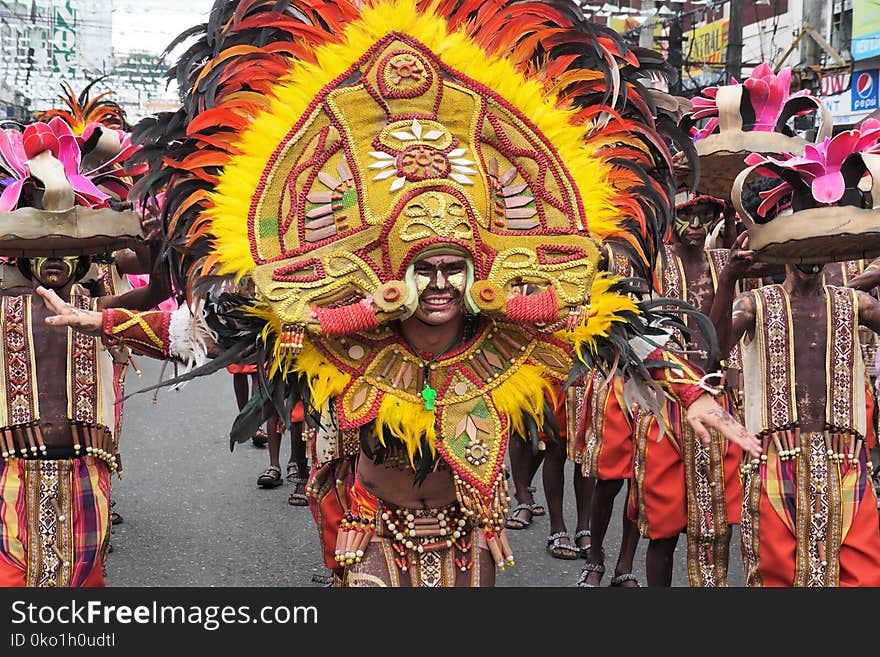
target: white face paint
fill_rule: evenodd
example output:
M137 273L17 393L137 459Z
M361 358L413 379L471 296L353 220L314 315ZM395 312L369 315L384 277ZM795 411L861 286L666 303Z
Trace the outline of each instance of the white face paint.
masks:
M416 274L415 277L418 294L420 296L430 284L431 280L431 277L424 274Z
M454 288L460 292L463 292L464 288L465 278L465 273L461 273L451 274L447 280L449 285Z

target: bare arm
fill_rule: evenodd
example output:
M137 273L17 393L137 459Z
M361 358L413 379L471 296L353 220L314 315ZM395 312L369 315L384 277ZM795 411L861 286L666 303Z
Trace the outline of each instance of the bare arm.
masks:
M150 273L148 285L134 289L120 295L103 296L98 298L98 309L117 307L135 310L147 310L155 307L171 295L171 286L167 265L163 262L157 262Z
M845 286L854 288L861 291L868 292L872 290L880 284L880 257L870 263L861 274L851 279Z
M859 324L868 328L876 333L880 333L880 301L878 301L865 292L859 290L857 293L859 312Z
M736 281L753 266L754 252L748 249L748 234L742 233L736 240L728 263L720 273L718 285L709 316L716 330L721 353L726 356L747 330L754 326L755 310L751 295L743 294L734 299Z

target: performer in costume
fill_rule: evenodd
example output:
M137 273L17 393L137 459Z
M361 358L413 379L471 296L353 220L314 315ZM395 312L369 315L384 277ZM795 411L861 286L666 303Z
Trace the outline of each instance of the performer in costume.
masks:
M599 585L605 571L604 558L604 537L611 519L615 498L626 481L631 487L633 456L633 437L632 412L625 401L623 376L616 375L610 378L597 368L587 375L587 384L582 392L582 401L576 414L577 422L573 446L575 467L579 467L583 476L595 479L590 522L591 541L586 562L578 582L580 587L594 587ZM639 536L638 527L629 517L624 503L621 545L612 584L616 586L637 586L638 582L632 572ZM613 240L607 240L603 245L604 256L603 269L625 279L634 275L633 264L636 260L626 248Z
M100 77L90 81L77 95L70 83L61 82L63 93L57 97L65 107L47 110L36 115L36 121L48 124L53 120L65 122L85 151L81 169L88 172L95 164L111 160L118 155L123 144L130 139L131 127L128 123L124 108L111 99L114 92L110 90L92 95L95 86L107 78ZM155 268L162 245L161 224L152 212L143 212L141 218L144 241L112 253L107 257L95 257L89 270L80 282L95 296L118 296L134 289L130 276L148 275ZM112 349L114 376L114 392L117 400L125 397L125 379L128 366L133 363L129 349ZM114 441L113 453L117 460L118 474L122 475L123 463L119 447L121 440L125 405L121 402L115 405L115 419L112 433ZM127 201L127 188L111 186L108 190L116 200ZM114 510L111 515L114 524L119 524L123 518ZM173 304L172 300L162 300L162 306ZM122 158L127 158L130 153L124 153ZM134 371L141 375L135 364ZM138 307L139 311L150 307Z
M137 215L111 209L129 189L133 172L119 164L134 150L125 134L120 136L117 153L109 158L98 157L83 169L83 164L92 153L63 120L56 118L47 123L32 123L21 133L12 129L2 131L0 151L6 186L0 200L0 254L15 256L25 284L3 289L0 304L3 362L0 440L4 462L0 465L0 514L2 530L0 545L0 584L7 586L67 587L104 585L103 564L110 524L110 475L118 467L112 430L115 422L113 358L98 340L69 329L63 332L48 329L44 320L49 313L44 304L34 300L34 288L42 284L77 308L100 309L114 304L150 308L168 295L167 279L157 278L153 285L118 296L92 297L79 282L90 268L90 254L101 254L132 243L141 234Z
M870 172L877 190L876 163L870 149L876 149L880 125L844 133L817 146L814 154L843 153L838 187L835 175L820 181L802 177L802 162L815 156L772 158L757 155L748 159L751 166L738 177L733 198L749 229L749 241L734 253L721 275L732 281L754 258L788 259L785 282L739 295L731 307L731 297L718 300L720 313L712 309L722 347L742 338L746 424L763 439L767 449L761 459L745 462L742 537L749 586L875 586L879 585L880 539L875 493L870 481L871 462L865 440L867 427L864 372L858 326L876 331L880 323L880 303L862 291L822 284L822 258L839 256L843 261L876 252L880 246L870 234L847 235L834 232L828 227L846 225L850 231L876 222L877 208L869 208L861 192L856 197L845 192ZM759 175L784 179L758 205L744 205L741 192ZM778 215L778 205L789 197L794 213Z
M514 562L503 528L509 498L501 471L509 434L528 436L546 424L545 392L568 378L575 359L590 367L596 357L616 363L649 405L658 406L660 385L680 399L702 436L711 425L756 451L757 444L711 397L701 373L664 346L668 335L650 301L636 302L633 288L613 276L597 274L600 240L615 235L632 244L639 257L651 263L669 214L669 153L654 131L650 101L636 80L663 62L655 54L630 52L613 32L588 25L572 4L379 1L362 3L217 3L204 37L175 68L187 95L178 117L159 117L139 130L166 198L163 208L171 240L188 248L172 256L178 276L197 292L204 276L229 274L253 276L259 299L234 313L236 342L223 356L229 360L256 346L267 360L273 399L304 399L321 415L310 487L328 561L343 585L491 585L496 569ZM169 322L166 315L105 312L103 331L109 340L150 342L167 357L172 345L145 335ZM61 306L57 323L95 326L95 317ZM526 297L509 294L525 282L542 290ZM645 360L678 363L650 375ZM244 42L251 58L240 58Z
M674 405L668 405L663 419L642 410L636 421L634 462L635 476L632 504L641 534L650 540L645 561L649 586L671 586L673 555L680 533L686 532L688 539L688 572L692 586L726 586L729 554L730 525L739 523L741 496L739 477L740 450L734 446L727 447L719 436L711 445L704 445L683 421ZM703 250L707 235L720 218L724 202L702 194L677 204L673 231L658 267L659 292L662 297L687 301L703 313L708 312L712 304L718 264L726 258L727 250ZM710 336L703 327L693 326L688 349L689 360L706 368L712 361ZM657 440L664 421L673 427L666 440ZM733 411L732 401L725 396L728 409Z

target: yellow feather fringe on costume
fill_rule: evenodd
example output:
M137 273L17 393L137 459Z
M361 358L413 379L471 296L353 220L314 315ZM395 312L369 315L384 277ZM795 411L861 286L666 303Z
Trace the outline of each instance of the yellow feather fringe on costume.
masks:
M555 406L557 402L554 397L553 389L544 376L540 368L532 365L523 365L509 378L491 393L491 397L500 414L506 416L511 432L525 438L527 435L523 418L524 413L530 415L539 428L544 424L544 403L545 395L552 400Z
M419 11L410 0L375 0L363 9L360 17L346 28L339 42L315 48L315 63L295 62L276 87L270 109L258 115L235 146L239 152L225 167L216 190L211 196L212 207L207 210L220 274L248 274L254 267L248 235L247 217L252 197L267 163L277 147L322 89L351 67L376 41L395 31L406 33L423 43L449 65L495 91L531 120L556 149L578 188L589 224L580 228L599 241L615 232L621 218L619 209L614 204L615 190L609 179L611 167L583 145L588 125L572 125L573 111L564 108L555 95L546 97L540 81L528 79L508 61L497 55L488 55L461 30L448 35L446 21L436 14Z
M587 322L578 324L573 331L560 331L555 334L557 338L573 345L579 355L583 346L594 352L597 338L607 336L610 328L614 322L623 322L627 320L620 313L627 312L640 313L637 304L631 297L618 293L609 291L610 287L619 281L619 277L608 274L600 274L595 277L592 283L589 318Z
M501 385L488 393L500 414L505 417L512 432L524 437L527 435L523 418L524 413L530 415L539 427L543 425L545 395L556 403L552 388L543 375L539 367L525 364ZM387 435L404 442L411 465L415 466L415 459L422 453L422 436L427 437L427 444L433 458L436 454L436 442L435 413L425 409L423 405L405 401L386 394L381 403L376 422L378 439L383 446L387 446Z
M411 464L415 469L415 458L422 453L422 436L426 437L433 458L436 454L436 446L437 436L435 428L435 416L434 412L426 410L423 405L410 402L386 394L382 400L376 421L377 435L381 444L387 447L386 438L386 432L404 443Z
M305 339L302 352L296 357L282 351L276 338L274 342L275 347L268 376L273 377L280 369L285 376L306 374L314 408L322 409L330 398L340 395L350 382L351 377L337 368L325 359L315 347ZM254 307L246 308L245 313L260 318L265 321L262 335L263 341L267 342L269 334L279 335L280 331L280 323L277 317L266 303L259 303Z

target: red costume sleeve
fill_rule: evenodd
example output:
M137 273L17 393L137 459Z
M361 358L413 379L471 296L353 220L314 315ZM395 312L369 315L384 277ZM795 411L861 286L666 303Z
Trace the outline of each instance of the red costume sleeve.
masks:
M647 360L656 360L674 363L676 367L649 368L652 375L668 393L674 397L684 408L688 408L695 400L704 394L711 393L699 384L705 373L689 361L670 351L658 348L648 355Z
M103 333L102 340L105 345L117 345L121 343L130 348L136 353L160 359L170 358L170 344L169 329L171 313L167 311L158 311L136 312L121 308L111 308L102 310Z

